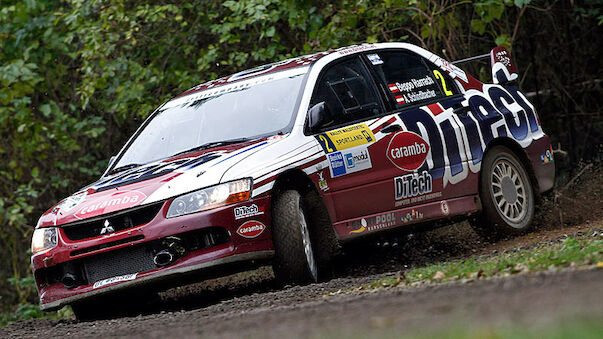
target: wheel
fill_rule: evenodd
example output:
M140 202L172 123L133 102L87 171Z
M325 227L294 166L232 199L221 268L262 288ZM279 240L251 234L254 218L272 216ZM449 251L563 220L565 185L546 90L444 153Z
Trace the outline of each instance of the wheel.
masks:
M527 170L516 155L509 149L503 146L495 146L485 155L481 169L479 194L483 205L482 214L472 222L474 230L487 239L497 239L503 237L522 233L530 229L534 215L535 205L534 193Z
M273 267L278 282L283 284L290 283L304 284L318 281L321 272L315 251L317 241L312 241L317 238L309 224L310 219L308 214L309 208L298 191L292 190L287 190L282 192L277 196L273 210L272 229L273 240L275 249L275 261Z

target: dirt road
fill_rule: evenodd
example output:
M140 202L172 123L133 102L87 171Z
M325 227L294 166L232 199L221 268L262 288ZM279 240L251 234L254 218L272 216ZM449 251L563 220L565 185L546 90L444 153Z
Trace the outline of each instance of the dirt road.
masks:
M153 337L301 337L398 336L402 334L418 334L450 328L486 328L490 326L546 326L568 319L603 319L603 269L596 269L533 273L466 283L451 283L421 287L408 287L368 292L355 288L414 266L426 265L433 261L450 260L492 255L519 247L558 241L568 234L579 234L603 226L602 221L563 228L541 229L534 233L494 244L483 243L465 224L417 235L408 239L400 239L397 246L374 243L357 246L349 250L337 264L336 278L325 283L276 289L272 285L270 268L261 269L253 274L243 274L171 290L162 294L161 299L149 304L145 315L80 323L73 319L53 320L34 320L15 323L1 330L0 337Z

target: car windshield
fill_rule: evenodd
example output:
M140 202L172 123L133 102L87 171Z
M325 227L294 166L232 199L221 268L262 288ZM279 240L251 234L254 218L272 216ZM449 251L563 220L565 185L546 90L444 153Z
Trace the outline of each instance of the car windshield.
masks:
M289 132L293 125L295 108L302 83L309 67L303 67L248 79L231 84L205 90L171 100L157 110L146 125L129 145L113 168L113 172L158 160L177 154L225 143L231 143L255 139L260 137Z

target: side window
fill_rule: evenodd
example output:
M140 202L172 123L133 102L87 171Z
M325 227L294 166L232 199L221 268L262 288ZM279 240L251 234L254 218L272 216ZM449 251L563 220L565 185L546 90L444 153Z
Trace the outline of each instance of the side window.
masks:
M370 81L370 76L365 67L359 58L355 58L330 66L321 77L311 100L310 107L324 102L328 113L329 119L323 125L323 127L334 126L349 123L355 121L368 119L378 115L382 112L381 105L374 87Z
M398 109L410 105L425 103L447 96L458 94L458 91L450 78L446 73L419 56L408 52L391 51L387 52L368 53L367 56L379 78L384 82L386 86L392 101Z

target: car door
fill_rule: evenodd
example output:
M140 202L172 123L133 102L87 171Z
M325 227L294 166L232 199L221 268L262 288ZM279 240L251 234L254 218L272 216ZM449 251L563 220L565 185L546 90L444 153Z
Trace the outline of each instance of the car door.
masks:
M384 151L391 171L390 208L394 209L425 204L431 202L475 194L476 176L469 176L466 145L466 137L460 119L466 119L467 115L454 110L465 98L446 72L419 55L406 50L382 50L365 53L366 61L381 91L386 93L388 109L396 119L394 124L399 124L400 130L383 137L388 146ZM443 203L441 213L447 216L451 209Z
M391 203L391 196L383 193L391 186L392 173L386 161L385 149L388 141L382 140L380 123L388 112L383 104L384 97L379 93L365 63L358 54L326 66L317 81L310 104L311 109L317 105L324 105L329 117L322 125L305 133L313 136L320 145L327 159L328 167L318 173L319 186L324 192L325 199L332 208L334 222L379 212L388 208Z

